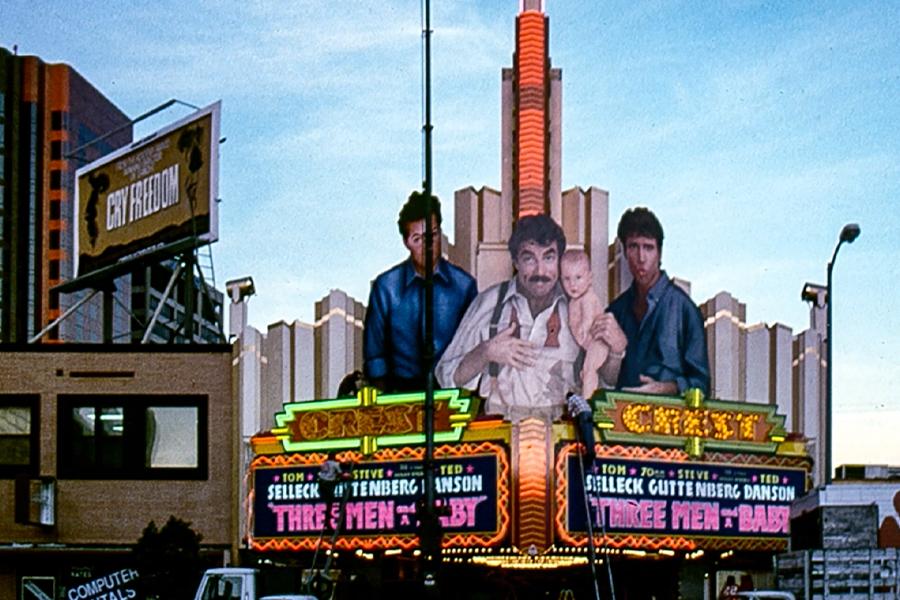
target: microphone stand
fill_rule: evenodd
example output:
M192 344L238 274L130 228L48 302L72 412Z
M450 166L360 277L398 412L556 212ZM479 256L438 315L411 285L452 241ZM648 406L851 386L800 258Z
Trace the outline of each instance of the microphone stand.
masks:
M596 547L595 549L593 522L588 491L586 483L586 457L590 460L592 466L596 459L593 446L592 413L584 398L578 397L588 407L584 410L578 411L572 417L574 422L577 442L587 456L582 457L580 451L578 457L579 471L581 478L587 527L589 552L589 562L591 570L596 600L600 600L600 594L595 561ZM611 599L615 600L615 593L609 555L605 560L609 580ZM598 508L602 537L606 539L605 520L600 509L598 497ZM582 431L582 425L591 432L589 441L585 439L586 435ZM573 403L571 399L574 394L570 394L567 400L571 410Z
M588 448L581 431L581 428L587 412L583 411L573 415L576 434L576 438L579 445L577 461L579 466L579 471L581 478L588 536L589 556L589 561L596 600L600 600L600 596L598 580L595 561L595 549L593 527L591 512L586 483L585 464L585 457L582 457L582 447L589 457L593 453ZM571 394L569 400L571 407ZM590 419L589 412L587 418Z

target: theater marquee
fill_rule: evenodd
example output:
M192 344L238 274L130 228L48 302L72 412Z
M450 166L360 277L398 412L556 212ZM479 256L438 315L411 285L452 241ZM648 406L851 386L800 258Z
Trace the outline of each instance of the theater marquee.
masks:
M745 549L785 549L789 540L790 504L805 493L807 470L801 459L771 456L765 459L747 454L711 453L702 461L690 460L684 451L641 448L601 447L594 471L582 474L573 444L559 448L556 465L558 483L556 525L563 542L583 544L587 530L586 514L591 516L596 535L605 528L609 545L638 548L666 548L689 550L700 547L739 547ZM585 510L585 487L590 513Z
M335 497L341 497L344 487L350 488L342 520L338 502L334 503L330 517L333 523L341 522L341 536L336 545L347 548L410 548L417 545L420 514L419 503L424 493L422 448L384 449L365 459L357 452L339 453L337 459L354 464L349 478L336 486ZM436 447L435 454L437 468L435 480L437 505L444 509L440 518L446 546L467 546L488 547L500 544L507 536L510 525L509 503L510 470L507 449L491 441ZM313 549L325 525L326 505L319 495L316 475L324 456L319 454L258 456L251 465L253 485L253 518L251 547L258 550Z

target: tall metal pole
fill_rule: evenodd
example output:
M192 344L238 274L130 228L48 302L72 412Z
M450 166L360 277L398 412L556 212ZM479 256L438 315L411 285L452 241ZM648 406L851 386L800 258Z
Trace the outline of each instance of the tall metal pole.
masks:
M832 453L833 421L832 417L833 399L833 368L832 359L833 355L832 318L833 293L832 277L833 269L839 249L844 242L851 243L859 236L861 230L858 224L852 223L844 226L840 232L839 241L827 266L826 300L827 304L826 323L827 362L826 367L826 419L824 436L825 440L825 484L831 484L833 476Z
M424 360L426 385L424 415L425 451L424 463L425 511L424 517L429 522L422 530L421 544L426 553L432 550L438 555L426 557L427 564L434 565L439 560L440 550L440 541L435 503L434 442L434 383L432 375L434 364L434 351L433 334L434 330L433 299L433 249L435 241L432 235L432 135L431 112L431 55L430 0L424 0L424 123L423 127L424 143L424 179L423 183L426 209L425 234L424 336ZM433 580L428 583L435 585ZM433 579L434 573L430 573Z
M826 418L824 435L825 439L825 473L824 481L826 485L832 483L832 407L833 403L832 378L832 359L833 349L832 326L832 271L837 252L842 242L839 242L827 267L826 300L826 345L826 404L825 408Z

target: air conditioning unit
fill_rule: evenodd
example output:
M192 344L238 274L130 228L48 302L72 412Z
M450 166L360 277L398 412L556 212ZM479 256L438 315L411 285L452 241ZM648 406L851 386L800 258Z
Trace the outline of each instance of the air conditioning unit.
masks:
M55 526L56 507L56 479L52 477L30 477L24 476L16 479L15 486L15 519L16 523L49 527Z

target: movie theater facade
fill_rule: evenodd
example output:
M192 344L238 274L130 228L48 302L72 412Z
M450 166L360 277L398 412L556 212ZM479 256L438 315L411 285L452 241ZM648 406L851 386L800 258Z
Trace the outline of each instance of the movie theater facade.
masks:
M592 400L596 460L582 468L582 454L573 422L527 419L514 423L479 413L479 399L455 389L435 391L435 492L442 514L442 563L458 568L575 573L588 565L589 528L592 524L597 562L609 561L618 588L677 591L684 597L714 596L724 573L752 574L758 587L771 580L772 555L788 548L790 503L807 490L810 462L802 443L785 439L784 418L768 405L706 400L695 389L678 398L599 390ZM285 404L271 431L254 436L247 503L248 547L261 556L331 547L327 538L320 542L327 507L318 492L317 472L330 451L352 471L336 488L338 498L348 486L345 509L331 508L340 525L333 551L357 557L417 555L419 506L423 495L424 393L384 394L366 387L354 397Z

